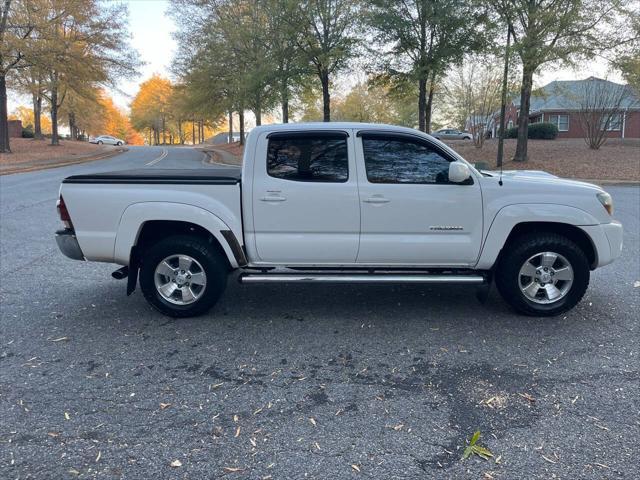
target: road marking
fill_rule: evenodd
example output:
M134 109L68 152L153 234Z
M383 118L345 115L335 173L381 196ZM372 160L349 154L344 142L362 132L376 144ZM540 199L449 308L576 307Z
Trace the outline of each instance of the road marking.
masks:
M156 164L166 157L168 154L168 150L165 148L163 148L162 152L159 157L156 158L145 164L147 166L151 166Z

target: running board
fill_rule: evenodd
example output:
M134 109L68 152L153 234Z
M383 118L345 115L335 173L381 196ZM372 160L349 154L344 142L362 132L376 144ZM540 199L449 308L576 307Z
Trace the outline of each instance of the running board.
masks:
M404 275L396 274L319 274L315 273L311 275L297 274L263 274L243 273L239 278L240 283L337 283L341 284L348 283L384 283L389 284L400 283L423 284L456 284L479 285L486 283L486 278L480 275L414 275L408 274Z

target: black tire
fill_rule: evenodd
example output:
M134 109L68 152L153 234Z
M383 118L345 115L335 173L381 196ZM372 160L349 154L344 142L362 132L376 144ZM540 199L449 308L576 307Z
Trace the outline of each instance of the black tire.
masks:
M116 146L122 146L122 142L117 142Z
M541 233L519 237L510 242L501 256L495 274L496 285L501 295L508 304L520 313L531 316L556 316L573 308L583 297L589 284L590 273L589 262L583 250L575 243L566 237L555 233ZM522 291L520 285L520 269L530 257L542 252L552 252L562 255L569 263L573 271L573 282L564 297L551 303L541 304L530 300Z
M212 244L204 238L186 235L175 235L162 240L150 247L143 256L140 271L140 287L146 299L152 306L165 315L182 318L202 315L214 306L226 288L229 267L226 259L216 246ZM206 276L206 285L200 297L192 303L184 305L174 304L164 299L156 287L155 282L156 267L166 258L172 255L187 255L199 262Z
M103 143L103 141L99 140L97 143L98 145L102 145Z

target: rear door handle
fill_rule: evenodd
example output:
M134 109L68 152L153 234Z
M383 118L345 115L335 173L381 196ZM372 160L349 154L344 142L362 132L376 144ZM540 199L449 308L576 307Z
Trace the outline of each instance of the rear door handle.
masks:
M391 201L381 196L373 196L363 200L363 202L373 204L381 204L388 203Z

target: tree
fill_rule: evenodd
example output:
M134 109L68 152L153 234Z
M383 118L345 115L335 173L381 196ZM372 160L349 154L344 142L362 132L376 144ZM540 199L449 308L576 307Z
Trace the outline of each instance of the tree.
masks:
M42 126L43 122L48 123L49 127L46 132L51 134L50 121L42 116L43 110L43 104L45 89L44 72L36 65L31 64L15 70L12 77L11 88L27 94L31 96L33 109L32 114L33 120L31 124L33 127L34 139L44 139L43 135Z
M292 25L289 19L294 17L297 6L296 3L289 0L259 0L258 7L263 9L267 16L267 35L270 40L270 46L268 54L272 69L269 75L272 86L278 94L281 107L282 123L288 123L290 114L290 104L292 97L299 95L309 82L310 72L303 53L297 46L304 40L304 31Z
M517 144L514 161L527 161L528 129L531 93L533 86L533 76L543 66L550 63L567 62L579 56L590 56L619 42L614 23L617 19L616 10L620 4L619 0L499 0L493 4L506 24L512 25L513 50L517 53L522 65Z
M583 133L583 138L590 149L597 150L607 141L609 131L619 131L623 125L623 112L626 107L636 107L640 106L630 87L593 77L581 81L576 92L570 92L568 98L578 106L578 117Z
M415 126L415 117L411 108L407 109L408 103L413 104L412 98L403 97L399 95L397 91L391 91L389 86L374 80L367 83L361 83L354 86L344 99L334 103L334 119L341 121L351 121L373 123L384 123L411 126Z
M139 131L148 131L153 140L149 142L158 145L162 134L162 143L165 144L167 136L167 123L173 89L171 81L154 73L152 77L141 84L138 91L131 104L131 120L133 127Z
M487 131L500 104L502 71L497 59L488 55L467 56L462 66L458 67L448 76L445 89L450 109L460 128L469 129L473 134L475 146L479 148L483 146Z
M37 28L43 25L44 20L41 15L41 2L34 0L1 0L0 7L0 153L11 152L8 133L7 93L7 77L18 69L28 65L27 57L31 55L33 61L32 48L32 41Z
M626 17L630 26L630 34L631 40L612 62L614 67L621 71L624 79L638 92L640 92L640 8L626 12Z
M465 53L476 51L483 45L485 33L482 24L488 22L486 15L476 6L476 2L452 0L371 0L367 18L377 41L376 52L382 51L380 66L388 77L417 83L418 91L418 128L422 131L428 132L430 128L431 107L438 77L443 74L449 64L458 62Z
M78 95L90 97L98 86L112 84L117 79L130 76L135 73L138 62L136 52L129 47L128 40L126 7L119 5L106 5L96 0L50 0L47 10L43 12L47 21L40 31L38 48L41 53L37 64L46 72L45 98L49 101L52 125L52 145L58 145L58 112L70 91Z
M297 8L293 9L289 18L291 28L300 30L302 34L295 42L301 53L312 67L320 82L322 90L323 108L323 121L328 122L331 118L331 103L330 88L332 75L344 68L347 64L349 59L354 56L358 41L354 33L357 26L357 0L308 0L304 2L291 1L297 4Z

